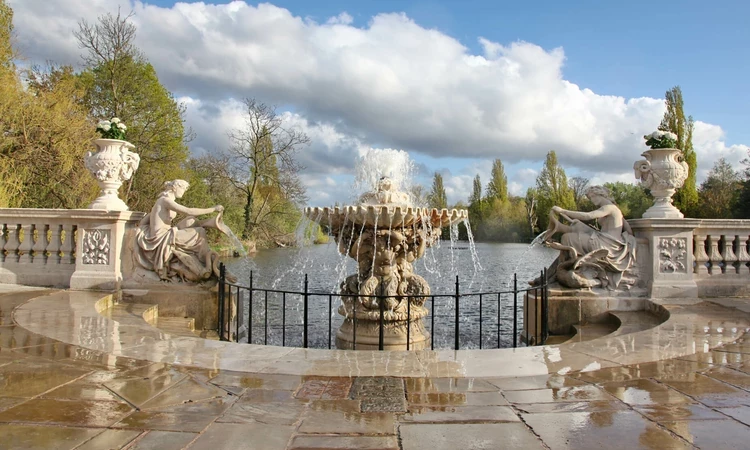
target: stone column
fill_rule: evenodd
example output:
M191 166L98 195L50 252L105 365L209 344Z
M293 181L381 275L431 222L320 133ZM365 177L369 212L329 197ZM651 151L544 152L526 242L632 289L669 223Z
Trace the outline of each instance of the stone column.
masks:
M642 262L643 271L642 276L647 277L647 283L648 295L653 298L695 298L699 295L694 276L694 267L693 230L700 225L700 219L634 219L628 221L636 237L648 239L648 254L638 254L637 259Z

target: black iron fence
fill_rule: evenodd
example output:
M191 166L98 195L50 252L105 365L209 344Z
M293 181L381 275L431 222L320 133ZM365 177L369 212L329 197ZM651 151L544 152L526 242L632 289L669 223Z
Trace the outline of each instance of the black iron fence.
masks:
M378 349L384 350L385 299L389 296L381 292L377 295L357 295L309 291L308 275L305 275L301 291L259 288L254 285L251 271L248 286L227 282L225 266L221 263L218 291L218 333L221 340L266 345L275 345L308 348L333 348L336 327L345 318L335 313L345 296L357 301L377 299L379 306L379 330ZM519 289L517 274L513 276L511 288L501 291L462 293L459 277L455 277L455 293L407 297L407 325L412 321L412 299L421 299L429 310L429 317L423 318L430 335L429 349L451 348L457 350L463 348L514 348L520 345L542 345L548 336L548 286L546 270L540 272L540 285ZM363 320L353 317L352 322L352 348L357 349L357 326ZM406 348L410 350L412 326L406 325Z

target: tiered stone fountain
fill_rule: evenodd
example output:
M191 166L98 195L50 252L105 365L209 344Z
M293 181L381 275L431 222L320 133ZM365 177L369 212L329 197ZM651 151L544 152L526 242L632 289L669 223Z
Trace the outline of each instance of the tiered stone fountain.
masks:
M429 313L424 304L431 291L425 279L414 272L413 263L424 255L426 249L438 241L443 227L467 218L467 210L422 208L412 205L409 196L398 189L395 181L387 177L381 177L376 191L366 193L360 197L357 205L331 208L306 208L305 213L308 218L330 228L340 252L357 261L358 273L348 276L341 284L342 304L337 312L346 318L336 335L336 346L341 349L354 349L355 316L356 320L356 349L379 349L381 302L383 302L383 348L390 350L407 350L407 329L410 351L429 347L430 337L423 324L423 318Z

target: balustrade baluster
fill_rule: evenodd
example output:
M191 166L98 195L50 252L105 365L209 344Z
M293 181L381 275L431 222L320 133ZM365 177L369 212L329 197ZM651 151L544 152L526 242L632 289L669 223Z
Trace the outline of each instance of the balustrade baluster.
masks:
M6 258L6 253L5 255L4 247L6 243L6 225L4 224L0 224L0 262L5 262Z
M715 236L709 235L708 239L710 247L709 260L710 264L709 269L709 273L712 275L716 275L722 273L723 271L721 267L722 257L721 253L719 251L719 244L720 236Z
M706 235L694 235L694 259L696 263L695 273L699 275L704 275L708 274L708 268L706 264L709 260L708 255L705 250L705 245L707 237Z
M47 261L47 256L45 251L47 247L47 231L49 226L45 224L34 224L35 234L35 241L34 245L32 249L33 263L38 264L43 264Z
M723 259L725 262L724 273L739 273L739 267L736 267L735 263L739 260L738 259L734 251L734 244L736 239L736 235L724 235L724 239L723 246L721 254Z
M18 248L18 262L26 264L27 263L31 263L31 251L33 247L33 224L21 224L21 231L19 234L19 238L23 238L22 239Z
M747 275L748 271L747 263L750 262L750 255L747 248L748 246L748 241L750 238L750 236L746 235L738 235L738 247L737 256L739 263L737 270L738 270L738 273Z
M7 235L5 244L4 248L6 255L6 262L14 263L18 262L18 249L20 245L19 234L20 225L14 224L7 224Z
M64 224L62 227L63 236L61 236L62 242L61 241L60 252L61 255L60 264L75 264L75 257L74 248L76 230L74 225L68 224Z
M50 226L50 234L49 241L47 245L46 252L48 256L47 261L48 264L60 264L61 260L61 252L60 252L62 245L61 235L62 225L56 224Z

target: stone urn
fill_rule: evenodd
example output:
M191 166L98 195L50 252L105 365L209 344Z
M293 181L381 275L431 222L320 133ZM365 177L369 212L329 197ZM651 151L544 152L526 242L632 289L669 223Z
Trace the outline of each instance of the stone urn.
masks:
M689 165L683 160L681 150L674 148L649 149L641 154L647 159L638 161L634 165L636 178L640 179L642 186L650 190L654 198L654 204L643 214L643 218L681 218L685 216L672 204L672 197L677 189L681 187L689 175Z
M118 191L123 182L129 180L137 169L140 161L139 155L129 150L136 147L127 141L114 139L102 139L93 141L99 150L95 152L88 152L84 158L86 167L96 179L101 189L99 196L87 207L91 209L100 209L118 211L128 211L128 206L118 196Z

